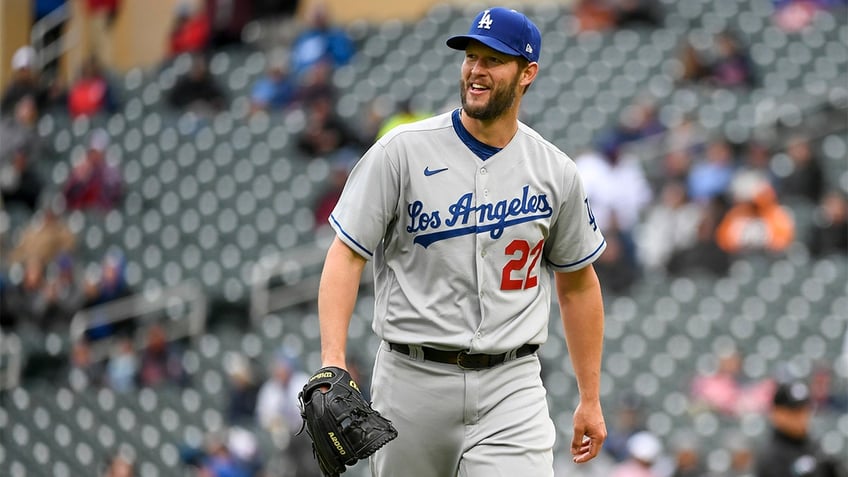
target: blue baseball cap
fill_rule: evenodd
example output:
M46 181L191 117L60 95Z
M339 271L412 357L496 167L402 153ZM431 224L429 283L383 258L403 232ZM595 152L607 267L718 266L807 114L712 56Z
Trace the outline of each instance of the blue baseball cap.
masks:
M538 62L541 46L541 33L533 22L523 14L514 10L501 7L494 7L480 12L475 18L471 24L468 34L453 36L446 41L448 47L458 50L465 50L470 40L475 40L499 52L513 56L521 56L532 62Z

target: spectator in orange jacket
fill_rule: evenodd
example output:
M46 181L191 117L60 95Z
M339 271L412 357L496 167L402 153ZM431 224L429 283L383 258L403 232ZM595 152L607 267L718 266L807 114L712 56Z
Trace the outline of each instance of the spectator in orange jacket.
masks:
M738 253L762 251L775 252L782 252L792 243L795 233L795 225L789 213L779 204L775 191L766 178L754 173L743 173L736 177L731 187L733 192L734 204L728 211L720 223L716 233L716 239L719 246L728 253Z

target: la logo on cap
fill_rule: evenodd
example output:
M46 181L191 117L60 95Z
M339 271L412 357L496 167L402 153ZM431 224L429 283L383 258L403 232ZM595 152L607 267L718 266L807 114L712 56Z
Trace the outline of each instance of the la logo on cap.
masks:
M478 23L477 29L490 29L491 25L492 25L493 21L490 14L490 10L486 9L484 12L482 17Z

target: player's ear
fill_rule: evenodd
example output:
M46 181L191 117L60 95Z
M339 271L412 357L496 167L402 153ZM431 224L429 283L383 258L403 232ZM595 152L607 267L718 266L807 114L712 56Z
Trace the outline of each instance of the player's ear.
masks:
M537 75L539 70L539 66L537 62L529 62L523 69L521 73L521 78L519 84L525 88L529 86L535 79Z

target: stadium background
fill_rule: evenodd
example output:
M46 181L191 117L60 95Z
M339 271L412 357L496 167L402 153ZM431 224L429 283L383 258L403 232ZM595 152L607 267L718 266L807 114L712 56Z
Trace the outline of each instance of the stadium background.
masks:
M137 475L195 475L189 461L233 427L230 452L254 454L268 475L292 475L281 441L251 419L233 418L233 390L240 379L260 386L278 360L307 372L319 366L315 287L328 234L314 213L362 144L317 153L299 146L315 115L306 103L256 112L251 89L308 24L311 2L301 2L293 16L279 15L247 22L236 37L205 48L211 75L225 93L226 104L210 115L176 108L168 103L169 92L191 66L188 54L169 56L166 45L180 2L123 0L107 35L111 42L104 66L117 103L113 110L72 117L62 103L41 110L34 130L44 151L34 167L44 183L39 204L61 193L75 165L101 130L107 134L106 160L120 170L123 193L107 210L59 210L77 241L69 257L79 276L97 279L105 257L120 256L128 296L74 313L72 321L42 327L25 321L5 326L0 343L0 475L96 475L116 455L129 456ZM634 276L630 282L604 291L608 319L602 390L611 432L619 432L627 412L664 443L665 469L688 444L715 475L728 475L738 448L755 449L768 432L763 409L720 409L693 394L692 383L715 372L722 357L735 350L741 360L737 382L764 384L791 376L808 381L821 374L830 384L812 426L828 455L848 455L846 328L848 313L848 249L819 254L811 239L823 225L820 202L783 194L779 182L793 173L789 138L806 137L824 173L823 189L848 192L846 107L848 103L848 28L844 4L826 4L797 25L777 15L791 1L657 1L659 25L579 24L594 17L574 2L527 2L520 5L543 32L542 73L525 100L522 118L574 158L595 150L604 152L610 135L647 97L655 108L655 132L615 143L637 159L653 193L631 234L637 243L669 177L668 164L685 128L687 149L724 137L734 152L737 170L747 169L751 143L768 150L765 166L795 227L792 243L778 251L730 253L726 270L630 266L614 256L605 266L609 277ZM462 31L481 4L418 2L328 2L330 19L351 39L355 54L330 74L334 113L364 142L408 99L416 112L438 112L456 106L457 55L442 45L447 34ZM121 345L140 361L153 323L160 324L179 355L180 381L118 389L107 379L92 379L93 368L107 375ZM685 80L681 53L687 39L705 57L715 56L716 34L731 30L749 57L756 81L740 87ZM562 459L576 393L557 319L542 353L552 413L559 430L558 457ZM25 228L42 213L8 202L0 209L3 295L21 284L25 258L12 259ZM0 9L0 73L4 91L11 82L13 53L31 41L32 19L28 2L6 1ZM69 2L64 52L52 68L70 86L83 59L98 47L89 41L90 18L80 2ZM371 290L366 282L351 328L351 353L366 383L372 353L378 343L369 330ZM605 454L599 463L576 470L563 458L557 475L605 475L616 456ZM81 341L87 342L88 364L82 370L74 357ZM360 464L350 474L365 475ZM36 60L49 61L41 49Z

